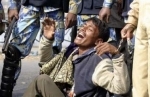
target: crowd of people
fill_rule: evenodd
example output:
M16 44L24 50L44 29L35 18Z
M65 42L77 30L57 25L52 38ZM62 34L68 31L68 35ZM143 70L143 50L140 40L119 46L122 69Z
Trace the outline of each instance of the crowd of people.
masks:
M150 19L148 15L150 8L150 1L134 0L9 0L10 5L8 11L8 19L10 23L14 17L17 19L15 28L13 30L13 37L8 46L7 52L5 54L4 62L1 80L0 97L12 97L12 92L21 71L21 59L29 55L31 48L38 33L41 33L41 37L39 47L39 54L40 58L39 63L40 68L39 74L28 87L22 97L149 97L150 93L149 64L148 58L149 58L149 27ZM66 48L62 50L62 43L64 39L64 33L67 28L72 28L72 40L70 45ZM0 8L0 21L4 18L3 8L1 3ZM4 29L2 21L0 24L0 31ZM65 18L64 13L68 13ZM38 31L42 28L41 32Z

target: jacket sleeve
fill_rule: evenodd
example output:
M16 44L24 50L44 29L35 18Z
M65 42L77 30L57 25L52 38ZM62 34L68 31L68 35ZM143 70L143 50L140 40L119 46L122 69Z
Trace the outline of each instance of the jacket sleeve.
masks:
M9 0L9 9L17 9L18 5L22 4L21 3L21 0Z
M130 87L130 81L127 68L126 64L124 62L124 55L120 54L122 55L117 55L120 57L111 60L109 59L103 59L97 66L93 74L92 79L92 80L94 84L104 88L105 89L112 93L119 94L124 94L128 92Z
M70 0L69 5L69 13L77 14L78 5L80 4L82 0Z
M134 0L131 4L131 6L130 4L131 9L128 13L128 18L127 23L134 24L132 25L137 26L139 13L139 0Z
M53 51L52 47L53 41L51 41L47 39L43 36L42 36L40 41L39 50L39 56L40 62L39 63L42 67L43 64L48 62L52 59L53 55Z

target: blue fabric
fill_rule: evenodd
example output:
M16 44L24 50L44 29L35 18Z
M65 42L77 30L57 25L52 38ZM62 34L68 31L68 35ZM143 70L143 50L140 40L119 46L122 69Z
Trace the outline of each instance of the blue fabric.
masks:
M23 6L20 11L19 16L19 21L18 19L17 24L13 32L13 38L11 43L18 48L22 55L23 58L29 54L35 39L39 31L42 27L42 24L40 28L40 22L42 22L45 17L49 17L55 20L56 21L56 25L55 40L53 44L53 46L55 46L59 48L57 49L61 49L61 43L63 42L64 38L64 30L65 32L64 25L64 13L62 11L58 10L48 12L38 11L30 10L30 8Z
M106 54L102 55L103 56L98 56L95 52L94 48L92 48L90 49L83 54L78 56L78 58L77 59L73 61L74 69L74 80L75 78L74 82L75 82L74 92L76 96L77 97L106 97L106 93L107 91L101 87L96 86L92 81L92 76L96 67L97 66L99 62L101 62L102 59L109 58Z

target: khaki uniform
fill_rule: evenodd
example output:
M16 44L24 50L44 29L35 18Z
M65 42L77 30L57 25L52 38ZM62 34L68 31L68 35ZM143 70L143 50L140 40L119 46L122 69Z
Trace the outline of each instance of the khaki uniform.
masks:
M135 36L135 50L134 54L133 69L133 97L149 97L150 93L150 66L149 68L150 64L150 30L150 0L134 0L131 4L131 10L129 12L129 17L127 23L130 23L136 26L137 26L137 30Z

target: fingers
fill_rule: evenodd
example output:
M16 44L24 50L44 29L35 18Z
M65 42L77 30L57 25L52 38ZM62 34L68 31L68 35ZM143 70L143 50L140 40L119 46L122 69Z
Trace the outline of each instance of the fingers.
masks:
M95 48L96 50L96 54L101 55L107 52L108 52L108 48L109 48L107 44L108 43L100 43L102 44L98 44Z
M107 15L106 20L107 23L109 23L109 19L110 15Z
M17 20L19 17L18 10L16 9L12 9L8 10L8 21L11 22L14 16Z
M51 26L55 28L55 21L53 19L49 18L45 18L43 22L42 21L43 26L48 28L48 26Z
M127 32L127 36L126 34L127 39L131 39L133 36L132 30L130 28Z
M96 51L96 54L101 55L105 53L107 53L114 54L117 49L116 47L106 42L104 43L99 44L95 47Z
M135 27L130 24L128 24L122 29L121 33L121 37L124 38L130 38L130 40L133 36L133 32L135 28Z
M65 23L65 29L68 29L69 22L68 18L66 18Z
M15 14L15 18L18 19L19 18L18 14Z
M12 18L11 16L8 16L8 22L11 22Z
M75 21L72 19L66 18L66 20L65 25L66 25L65 29L67 29L71 27L75 24Z
M100 53L102 44L98 45L95 47L96 53L97 54L99 54Z
M100 11L99 18L100 20L104 21L104 17L101 13Z
M122 38L126 38L127 37L126 33L127 35L127 29L123 28L121 31L121 36Z
M110 13L110 9L106 7L104 7L100 10L99 15L99 19L108 23L109 21Z
M66 17L65 26L66 30L67 29L75 25L76 25L77 18L76 14L70 13L68 13Z
M97 53L99 56L105 53L108 53L109 52L109 48L106 46L105 46L101 47L102 48L98 51L100 52L97 52Z

